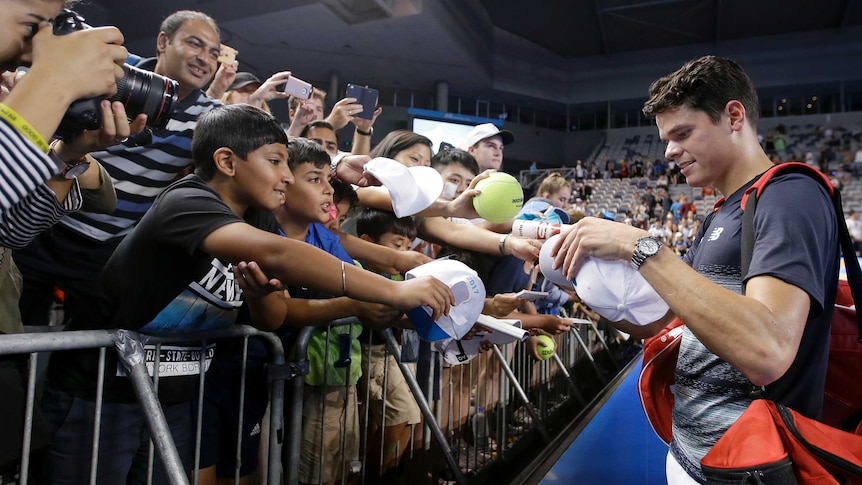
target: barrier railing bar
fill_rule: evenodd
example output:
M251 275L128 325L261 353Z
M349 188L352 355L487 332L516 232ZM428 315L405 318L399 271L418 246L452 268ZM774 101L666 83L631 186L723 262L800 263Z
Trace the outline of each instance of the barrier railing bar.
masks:
M29 476L30 449L32 440L33 413L35 400L36 369L38 360L38 354L32 352L29 357L29 366L27 392L25 408L25 417L24 432L22 448L22 457L20 467L19 485L27 485Z
M539 432L546 441L550 440L549 436L541 423L537 412L530 402L520 383L518 382L512 369L508 366L502 353L497 346L492 346L492 349L499 362L501 368L509 380L512 387L514 387L517 394L523 405L531 416Z
M563 363L559 355L555 353L553 357L557 364L560 371L565 378L567 385L575 398L581 406L586 406L587 402L577 387L566 367Z
M100 434L104 388L106 357L106 347L101 347L99 351L99 365L97 377L95 410L94 421L94 434L92 448L92 452L90 476L90 485L96 485L98 460L99 440Z
M291 431L284 437L283 462L284 483L290 485L298 485L302 422L303 390L304 380L299 377L290 379L291 398L286 408L287 423L284 425ZM296 339L289 356L291 362L300 364L307 363L307 347L314 327L303 327L297 334ZM282 419L274 408L271 413L271 420ZM270 454L270 466L279 460L273 458L279 455ZM276 484L274 477L271 473L269 479L269 484ZM284 365L283 359L280 365Z
M600 344L607 353L611 361L617 370L619 370L622 368L620 364L616 359L610 349L605 339L599 331L596 324L591 319L573 318L572 320L576 323L580 323L588 325L596 336L600 343Z
M592 367L603 384L606 385L608 384L608 380L599 367L594 358L589 348L584 341L577 329L573 329L575 330L569 332L574 335L583 351L584 351L589 362Z
M203 410L205 395L205 386L206 378L204 368L206 355L207 341L202 341L201 350L199 358L198 390L197 397L197 406L195 428L195 438L193 476L192 481L193 485L199 485L199 475L198 471L201 470L200 462L202 428Z
M155 352L153 368L153 387L156 394L158 396L159 389L160 377L161 349L162 344L158 342L155 346ZM155 446L151 438L148 444L148 458L147 465L148 469L147 480L147 485L153 485L152 483L155 461Z
M235 451L234 483L237 485L240 483L241 462L244 419L245 394L247 373L248 345L249 338L247 336L243 338L242 360L239 393L240 397L238 413L238 422L236 439L237 443Z
M137 333L119 329L116 334L116 343L118 357L127 370L136 395L143 410L151 438L161 458L169 480L172 485L185 485L189 483L175 444L171 438L171 434L156 394L143 357L143 345ZM93 456L97 455L96 449Z
M437 441L443 453L456 481L459 485L467 483L466 479L461 471L458 463L454 456L438 423L434 418L433 413L418 384L415 377L405 363L401 362L400 356L396 351L398 347L391 329L386 329L382 333L388 350L393 353L400 369L414 397L427 424Z

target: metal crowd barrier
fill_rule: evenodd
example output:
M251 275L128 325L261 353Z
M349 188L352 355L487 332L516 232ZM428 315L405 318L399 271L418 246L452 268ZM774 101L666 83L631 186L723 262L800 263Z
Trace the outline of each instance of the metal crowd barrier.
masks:
M576 318L571 331L555 337L557 352L551 359L538 362L528 355L524 345L512 344L493 348L462 365L446 366L432 353L432 363L427 382L420 382L415 372L400 360L401 348L390 328L380 334L385 342L385 358L393 357L421 412L422 427L412 432L408 449L404 452L402 469L421 471L417 474L399 475L405 483L436 483L439 476L458 484L486 483L483 471L523 451L519 440L531 435L543 443L551 443L553 431L546 428L549 418L561 408L572 403L583 408L593 396L584 396L571 369L586 362L586 369L592 369L600 384L607 384L609 371L614 373L620 369L602 333L589 318ZM392 476L382 479L366 472L381 464L367 461L379 450L369 450L371 438L366 425L361 436L359 462L341 464L342 473L334 483L391 483ZM292 360L301 361L306 352L307 338L300 338L289 352ZM295 484L298 452L283 464L290 479L285 483ZM300 421L301 405L296 398L288 406L292 419ZM603 369L595 356L605 352L612 363L610 369ZM302 396L302 379L294 379L292 387L294 396ZM342 415L351 410L324 409L324 414ZM359 407L372 398L367 393L358 396ZM317 453L318 467L324 466L323 447ZM300 422L290 422L288 430L301 430ZM392 371L385 365L384 389ZM343 319L332 323L339 326L357 320ZM368 407L360 420L368 423ZM298 440L299 431L289 435ZM363 359L369 358L370 352L361 354ZM326 352L337 352L327 345ZM309 328L302 333L310 334Z
M250 337L260 338L268 344L271 357L268 367L268 375L271 415L269 434L270 438L267 448L270 457L281 455L283 428L281 416L284 402L284 378L290 374L285 365L282 343L275 335L246 326L235 325L221 330L185 334L181 337L152 337L125 330L103 330L44 332L0 335L0 355L29 354L29 371L25 409L22 454L18 484L25 485L29 482L30 471L33 412L36 405L37 371L43 353L55 351L100 348L96 410L94 418L94 438L90 446L93 452L90 468L90 484L96 484L102 399L106 352L110 348L116 351L120 362L125 366L145 416L152 441L149 462L148 475L152 480L153 464L156 453L164 465L172 485L189 483L189 472L182 465L156 394L161 344L199 342L205 346L211 341L242 337L246 348ZM273 485L281 483L281 460L268 460L267 469L262 471L267 478L265 483ZM144 357L144 344L156 345L154 377L149 376ZM201 393L198 400L198 417L195 447L194 470L199 462L201 424L200 420L203 398ZM206 353L202 351L198 369L205 369ZM203 390L204 374L201 373L199 390ZM238 431L238 441L243 438ZM239 465L237 461L236 468L238 474Z
M602 370L595 357L598 353L607 352L617 371L619 365L594 321L580 317L569 332L555 337L557 352L551 359L538 362L528 355L524 345L497 346L462 365L444 366L435 351L431 353L427 380L420 383L412 369L400 359L400 346L390 329L381 333L385 344L384 360L392 356L421 413L422 424L413 429L405 455L395 457L408 470L420 470L408 479L415 483L438 483L438 476L459 484L486 483L481 474L523 451L521 441L531 436L546 444L554 438L545 423L561 408L573 402L582 407L588 402L573 373L575 366L586 362L600 382L607 384L607 370ZM223 330L184 335L176 338L151 337L124 330L106 330L32 333L0 336L0 355L29 354L29 371L20 484L28 484L33 410L36 405L37 368L46 351L101 348L98 382L100 390L104 380L106 351L116 350L129 375L144 412L152 439L149 470L151 476L156 455L163 462L173 484L187 484L190 480L172 440L156 394L158 378L150 378L143 357L143 343L159 345L180 342L209 342L230 338L244 339L243 378L240 389L245 389L245 367L248 338L261 337L272 351L267 373L270 397L269 439L262 454L258 483L298 485L302 446L304 396L308 387L302 378L308 371L307 346L316 327L306 327L298 331L286 356L280 339L271 333L259 331L251 327L237 325ZM375 464L367 462L369 439L367 425L360 434L359 457L345 457L346 439L340 441L343 462L338 483L380 483L379 479L365 472ZM91 470L93 484L98 463L101 392L98 393ZM200 381L193 470L199 466L203 377ZM359 421L368 424L368 396L357 393L356 407L365 404L366 413ZM237 433L235 483L239 483L241 433ZM323 415L344 416L352 409L333 409L324 404ZM315 453L321 471L326 452L322 441ZM331 347L327 338L324 361L329 362L329 353L343 351ZM383 378L384 402L390 367L385 364ZM359 322L355 319L344 319L332 322L330 327ZM244 391L240 391L240 430ZM200 368L204 368L205 353L201 353ZM285 401L285 380L289 390ZM338 365L350 365L349 360ZM379 428L383 434L385 422Z

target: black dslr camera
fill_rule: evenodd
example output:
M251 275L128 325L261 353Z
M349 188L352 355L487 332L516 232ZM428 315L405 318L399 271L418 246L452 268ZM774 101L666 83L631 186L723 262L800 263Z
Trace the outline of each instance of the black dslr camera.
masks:
M129 117L133 118L142 113L147 114L147 125L158 128L164 128L169 121L173 105L177 100L177 82L149 71L123 64L124 76L117 84L117 92L108 101L122 101ZM58 138L68 140L75 139L82 131L97 129L102 125L100 106L101 97L76 100L70 105L54 135ZM65 9L53 19L53 33L58 36L90 28L76 12Z

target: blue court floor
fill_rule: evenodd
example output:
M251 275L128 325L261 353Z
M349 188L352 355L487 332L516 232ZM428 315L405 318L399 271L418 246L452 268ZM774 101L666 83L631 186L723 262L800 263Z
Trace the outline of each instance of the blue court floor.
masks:
M540 483L544 485L568 484L589 485L666 485L665 462L667 447L656 435L648 423L639 403L636 386L641 367L640 363L630 367L630 372Z

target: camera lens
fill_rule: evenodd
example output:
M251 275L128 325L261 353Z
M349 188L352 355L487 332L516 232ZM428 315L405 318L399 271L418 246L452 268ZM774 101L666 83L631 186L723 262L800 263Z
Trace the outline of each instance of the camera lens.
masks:
M148 116L147 125L159 128L165 128L170 118L172 107L177 99L177 82L152 72L143 70L124 63L123 68L125 73L123 78L117 84L118 89L116 94L110 98L110 101L119 101L124 104L129 118L133 118L142 113Z

